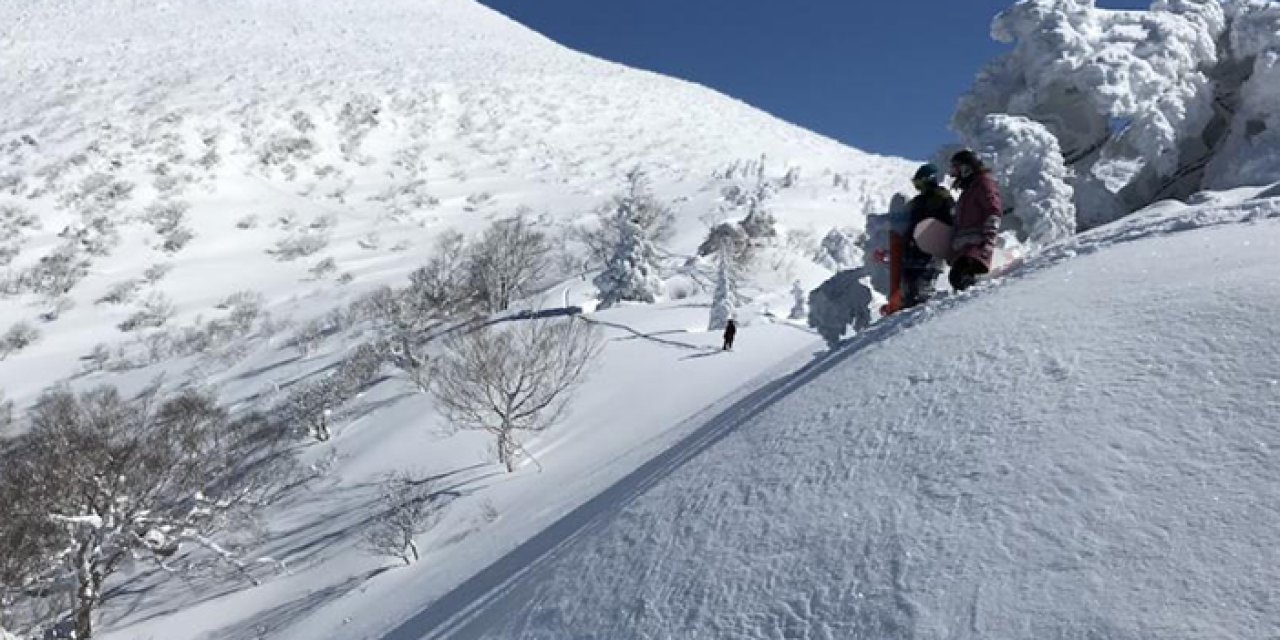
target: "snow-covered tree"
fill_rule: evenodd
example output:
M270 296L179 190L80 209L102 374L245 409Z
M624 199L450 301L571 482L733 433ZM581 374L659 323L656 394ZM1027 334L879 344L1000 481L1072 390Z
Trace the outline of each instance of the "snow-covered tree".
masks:
M641 230L641 236L655 248L670 240L674 234L675 216L671 209L652 194L646 173L638 166L627 172L625 190L613 198L597 212L597 224L584 229L575 229L574 237L587 248L587 268L602 268L614 255L621 242L624 229L619 223L618 214L620 209L627 209L627 219Z
M858 268L839 272L823 283L809 294L809 308L808 325L818 331L830 348L835 348L850 326L859 331L871 323L872 290L868 282L869 276L864 268Z
M637 199L623 196L616 201L616 209L609 223L614 231L611 235L617 242L606 261L604 270L594 278L593 283L598 288L600 299L600 308L607 308L621 301L634 301L652 303L663 293L663 284L657 273L658 258L656 249L650 240L637 214Z
M839 229L833 227L821 241L819 251L815 258L815 262L833 271L837 271L851 267L861 262L861 251L854 236Z
M1021 239L1041 246L1074 234L1076 229L1076 211L1073 199L1074 192L1068 183L1072 173L1065 167L1057 139L1041 124L1024 117L994 114L984 118L973 131L975 148L992 169L998 185L1003 185L1005 206L1013 208L1011 214L1019 223Z
M0 574L5 592L17 589L31 598L48 598L72 590L70 613L76 638L91 638L95 611L102 602L108 581L133 559L149 559L172 571L189 546L203 547L232 564L247 578L254 580L236 554L214 541L214 536L232 524L235 512L252 508L254 494L270 476L243 473L245 451L225 413L210 397L192 391L162 399L154 388L135 400L125 400L114 388L104 387L78 394L64 390L46 391L28 415L31 428L5 451L0 466L0 539L7 542Z
M445 417L458 428L485 431L495 437L498 459L509 472L514 471L517 458L525 451L519 439L520 432L540 432L555 423L563 413L573 388L579 383L602 346L599 331L581 319L571 318L566 320L522 322L511 328L488 327L456 334L447 339L432 384L432 390Z
M736 266L732 246L726 243L722 245L721 250L717 252L716 261L715 287L710 311L708 329L712 331L723 329L729 320L735 317L737 309L740 305L740 296L738 290L739 275Z
M776 219L766 206L766 201L771 194L765 183L760 182L748 200L748 214L740 223L743 230L749 238L755 241L768 241L777 237Z
M789 314L789 319L796 320L802 319L806 317L808 313L807 299L808 293L802 286L800 280L793 282L792 293L794 299L793 306Z
M960 102L952 125L975 149L991 143L990 115L1005 114L1035 121L1056 139L1068 174L1063 178L1053 166L1046 167L1055 180L1060 177L1072 190L1078 228L1091 228L1163 198L1185 198L1200 190L1270 184L1280 173L1280 49L1280 6L1267 0L1155 0L1148 11L1111 11L1097 8L1092 0L1022 0L996 18L992 31L995 39L1014 44L1013 51L989 64ZM1039 185L1004 184L1009 192L1044 192L1047 182ZM1026 127L1012 129L1027 135Z

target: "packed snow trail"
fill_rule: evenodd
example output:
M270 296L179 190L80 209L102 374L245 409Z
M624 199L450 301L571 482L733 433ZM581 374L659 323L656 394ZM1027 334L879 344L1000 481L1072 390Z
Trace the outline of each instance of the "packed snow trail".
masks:
M1216 223L1214 213L1140 217L1074 244L1078 257L1018 274L1009 285L951 299L905 316L896 330L769 392L786 396L708 426L698 447L668 454L697 461L630 485L624 495L601 496L589 526L543 544L549 550L493 591L467 593L477 601L448 627L414 628L412 620L388 638L447 637L456 638L1266 638L1280 627L1280 459L1275 417L1280 412L1280 278L1275 277L1280 238L1279 201L1256 203L1255 222L1152 237L1162 232Z

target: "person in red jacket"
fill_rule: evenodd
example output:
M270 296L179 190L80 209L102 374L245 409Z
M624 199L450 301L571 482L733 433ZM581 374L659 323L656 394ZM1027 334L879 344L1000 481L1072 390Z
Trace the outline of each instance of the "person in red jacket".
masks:
M989 272L1003 212L1001 200L997 187L987 168L973 151L963 150L953 155L950 162L950 175L961 190L955 209L955 226L952 244L954 254L950 263L949 281L955 290L962 291L973 285L979 276Z

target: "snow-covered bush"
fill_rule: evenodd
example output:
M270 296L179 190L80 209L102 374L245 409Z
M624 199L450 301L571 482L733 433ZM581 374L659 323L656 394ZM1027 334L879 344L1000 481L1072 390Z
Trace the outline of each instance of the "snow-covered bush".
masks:
M1074 171L1064 180L1074 191L1078 227L1086 228L1102 224L1161 198L1182 197L1202 188L1204 166L1219 152L1223 133L1240 131L1239 121L1219 112L1239 86L1240 79L1229 72L1239 52L1218 49L1224 32L1244 23L1239 15L1261 11L1261 3L1245 2L1227 11L1219 0L1171 0L1154 2L1150 11L1111 11L1097 8L1091 0L1023 0L999 15L993 23L992 37L1015 46L1012 51L989 64L960 102L952 124L968 145L979 147L990 141L990 114L1020 116L1041 124L1056 140L1066 167ZM1043 187L1004 183L1006 192L1043 191ZM1046 149L1042 134L1035 132L1036 145ZM1028 134L1025 126L1008 130Z
M94 304L125 304L133 300L140 287L140 282L136 280L132 279L118 282L110 286L105 294L96 300Z
M76 243L69 242L61 245L48 254L40 258L37 264L20 274L18 280L21 289L41 296L56 297L67 293L89 273L90 261L81 256Z
M1024 117L994 114L984 118L972 131L976 150L993 172L998 184L1004 185L1004 205L1012 208L1011 215L1018 220L1021 239L1042 246L1074 234L1076 229L1076 211L1073 199L1074 192L1067 182L1072 173L1065 167L1057 139L1041 124Z
M140 308L133 313L123 321L117 325L120 331L128 332L146 328L154 328L163 326L174 315L174 308L168 297L161 293L156 292L149 295Z
M19 321L11 326L0 338L0 360L5 359L11 355L19 352L35 343L41 336L40 331L29 323L24 321Z
M326 248L329 243L329 236L326 230L317 231L303 230L276 241L274 248L265 251L279 261L285 262L312 255Z
M858 268L839 272L823 283L809 294L809 308L808 325L818 331L829 346L834 349L851 325L859 331L871 323L872 290L866 281L870 278L865 269Z
M456 334L447 339L432 384L432 391L444 416L457 428L484 431L495 437L498 461L510 472L514 472L517 458L527 453L519 439L520 432L537 432L547 429L559 419L567 405L572 390L583 378L589 366L601 349L602 340L598 329L577 318L562 320L540 320L523 322L507 329L491 326Z

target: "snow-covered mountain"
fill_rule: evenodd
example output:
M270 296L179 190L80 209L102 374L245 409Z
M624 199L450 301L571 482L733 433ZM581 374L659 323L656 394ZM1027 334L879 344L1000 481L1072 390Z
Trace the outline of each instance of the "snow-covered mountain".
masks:
M1270 137L1271 8L1253 0L1215 14L1216 2L1158 0L1161 17L1103 12L1080 0L1026 0L1000 22L1019 44L963 101L957 127L993 162L1034 254L973 290L891 318L830 351L801 323L784 318L802 292L864 259L866 214L886 210L914 164L852 150L701 87L578 55L469 0L9 0L0 12L0 435L23 432L24 422L7 425L6 396L16 417L49 385L193 388L212 393L237 416L272 412L313 382L336 379L378 335L354 303L385 284L401 287L452 229L473 240L495 222L518 217L555 242L559 259L528 296L488 322L527 327L539 314L574 315L601 330L605 344L558 422L521 440L521 465L505 474L487 433L457 429L401 370L384 364L320 415L332 438L319 443L285 420L290 490L205 548L169 549L171 529L124 531L136 549L165 551L162 566L134 561L105 582L94 635L108 638L747 637L915 638L1258 637L1275 627L1276 472L1277 291L1271 260L1280 241L1280 192L1258 185L1165 202L1077 237L1071 231L1123 212L1076 206L1084 167L1144 173L1118 146L1178 106L1143 98L1132 111L1100 109L1089 91L1132 94L1121 71L1164 65L1174 86L1189 88L1215 61L1183 59L1230 45L1256 70L1228 88L1239 114L1211 147L1250 172L1239 184L1270 183ZM675 221L660 250L663 297L601 310L579 230L619 193L637 165ZM715 225L767 209L779 226L742 273L737 351L724 353L710 323L714 273L732 270L696 254ZM397 471L433 493L410 567L371 550L362 535L386 516L382 480ZM0 628L69 597L75 586L62 581L48 590L0 587ZM1065 158L1068 136L1033 117L1063 106L1106 137L1096 156ZM91 512L49 514L71 532L112 526ZM1044 63L1042 92L1016 70L1018 60ZM1116 83L1076 82L1082 59ZM230 573L213 559L239 558Z
M94 346L134 337L113 328L147 305L172 308L172 324L189 323L232 293L247 289L263 295L269 306L324 291L326 305L398 278L421 263L433 237L448 227L470 234L527 206L553 233L579 221L622 189L624 172L639 164L662 196L676 205L679 230L670 250L687 253L702 240L709 219L736 215L720 196L735 168L761 160L772 179L796 169L799 186L773 203L783 225L824 235L833 226L859 228L867 211L883 210L909 170L907 163L860 153L698 86L590 58L563 48L475 3L459 0L352 2L153 2L20 0L3 6L0 185L8 276L0 325L31 321L44 337L31 348L7 359L0 380L12 398L27 398L54 379L71 374ZM50 311L59 319L45 325L36 317Z
M176 563L199 567L176 578L141 562L108 579L96 635L125 638L372 637L423 606L698 426L697 415L765 383L778 363L809 355L818 342L802 325L785 321L797 280L803 291L863 257L855 242L869 212L884 211L894 192L907 187L912 163L853 150L699 86L590 58L568 50L469 0L255 1L18 0L0 5L0 427L5 437L28 428L22 417L42 390L59 383L78 390L113 384L128 394L152 383L209 391L238 416L271 411L312 381L321 381L373 336L368 323L352 319L351 304L382 285L404 286L408 274L433 256L435 241L452 229L474 238L495 221L520 216L557 244L559 261L518 309L593 306L596 296L572 230L588 225L625 185L628 170L642 168L655 198L674 212L674 231L662 246L667 293L656 305L626 306L591 315L607 344L560 423L521 444L540 463L503 476L484 433L454 430L439 414L433 398L390 369L333 412L333 440L309 443L298 424L295 450L310 480L265 511L259 527L229 531L222 548L273 561L252 567L261 587L205 568L198 549ZM743 218L762 187L779 233L742 283L750 298L738 310L746 352L714 359L719 334L707 332L710 290L694 255L712 225ZM360 533L378 512L377 481L394 470L447 481L448 502L418 541L423 559L412 568L384 572L389 561L361 549ZM0 626L11 626L9 594L0 588ZM100 518L74 516L66 522L110 526ZM838 227L837 243L826 248L818 241Z

